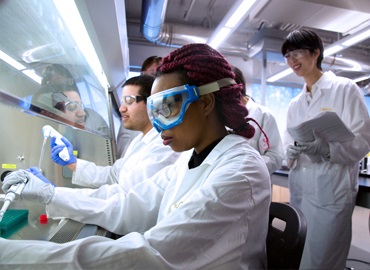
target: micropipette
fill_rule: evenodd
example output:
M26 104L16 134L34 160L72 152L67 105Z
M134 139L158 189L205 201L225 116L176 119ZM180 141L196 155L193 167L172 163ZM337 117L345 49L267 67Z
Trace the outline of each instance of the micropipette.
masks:
M62 135L55 130L55 129L48 125L45 125L42 130L42 131L44 138L50 137L54 137L56 138L55 142L56 144L64 146L63 150L58 154L61 159L65 161L68 161L70 158L67 147L61 139L62 137Z
M3 206L0 211L0 223L5 213L9 206L14 200L16 198L21 194L25 186L28 181L28 176L27 178L26 174L22 182L18 183L19 184L12 185L6 193Z
M44 155L45 150L45 146L47 139L47 137L44 137L42 146L40 156L38 167L41 171L41 167Z

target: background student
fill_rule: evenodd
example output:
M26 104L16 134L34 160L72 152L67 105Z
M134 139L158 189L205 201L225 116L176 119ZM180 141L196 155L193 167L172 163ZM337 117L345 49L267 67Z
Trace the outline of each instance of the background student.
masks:
M307 235L301 265L301 269L344 269L350 246L352 233L351 229L352 215L355 204L358 187L359 161L370 151L370 122L368 113L363 97L356 84L352 80L334 75L331 71L323 72L321 66L324 50L322 41L316 33L310 30L302 29L291 32L285 39L281 51L289 67L294 71L297 76L303 77L305 83L301 93L290 102L287 115L287 127L294 127L324 111L331 111L336 113L355 136L352 140L344 142L326 142L314 133L316 139L311 142L304 142L298 141L296 146L293 139L287 132L283 138L288 160L293 161L289 175L290 204L302 211L307 220ZM316 162L311 161L311 157L315 157Z
M81 98L80 92L72 75L68 69L62 65L58 64L53 64L46 66L42 73L42 88L33 96L32 101L31 110L79 128L99 133L106 136L110 136L110 129L103 117L98 113L92 109L85 107ZM51 112L49 108L57 108L62 113L59 113L53 110Z
M133 139L140 133L134 130L126 129L122 122L121 124L117 134L117 152L116 154L118 158L120 158L124 156L126 152L128 147ZM147 75L152 76L154 77L157 68L160 64L162 60L162 57L156 56L151 56L144 60L144 61L141 68L141 75Z

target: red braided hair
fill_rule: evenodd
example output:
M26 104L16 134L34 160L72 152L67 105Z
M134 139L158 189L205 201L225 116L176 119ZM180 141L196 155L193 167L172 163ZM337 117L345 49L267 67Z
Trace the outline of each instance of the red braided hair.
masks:
M184 84L199 86L225 78L235 78L232 67L221 53L206 44L188 44L174 51L164 58L161 65L158 68L157 76L161 76L161 74L174 72L180 74L183 79ZM253 137L255 130L253 126L248 124L249 118L247 118L248 114L248 110L241 102L241 98L242 84L236 84L223 87L219 91L213 92L216 99L216 109L221 120L225 126L233 130L237 134L245 137L249 139Z

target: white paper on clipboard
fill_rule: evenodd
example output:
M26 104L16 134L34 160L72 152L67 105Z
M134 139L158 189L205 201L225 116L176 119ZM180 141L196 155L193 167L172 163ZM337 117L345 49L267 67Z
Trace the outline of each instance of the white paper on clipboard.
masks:
M322 139L327 142L345 142L353 139L354 135L351 130L347 127L335 112L325 111L326 112L319 113L316 117L304 122L299 125L295 127L288 127L287 129L288 133L292 136L295 141L300 142L309 142L314 141L313 131L315 131L316 135Z

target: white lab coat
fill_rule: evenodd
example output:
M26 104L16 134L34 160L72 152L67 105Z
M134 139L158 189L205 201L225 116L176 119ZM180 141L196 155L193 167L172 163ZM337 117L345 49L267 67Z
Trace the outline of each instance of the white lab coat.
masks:
M129 146L135 137L139 135L141 132L139 131L127 129L125 128L123 123L121 123L121 125L118 131L117 137L116 142L117 140L116 149L117 158L123 158Z
M237 135L228 135L214 148L200 166L189 170L187 165L191 155L190 151L184 152L174 165L165 168L151 178L133 187L126 195L122 192L107 194L106 199L95 199L90 204L104 204L107 199L116 201L115 209L107 209L111 214L109 220L117 223L117 231L126 235L116 240L95 236L62 244L40 241L17 241L0 239L0 269L6 269L23 264L28 269L37 269L47 267L54 269L151 269L225 269L260 269L266 266L265 244L267 232L270 197L270 184L268 170L259 153L250 146L245 138ZM85 220L78 212L79 207L72 193L68 193L65 188L58 188L49 207L69 208L71 215L80 216L80 220ZM86 216L90 223L94 223L107 228L106 221L102 221L99 214L91 213L91 217ZM106 190L119 188L119 185L105 185ZM85 196L79 196L79 201L83 201Z
M331 156L330 160L317 163L312 163L307 155L302 154L298 157L297 162L289 174L290 203L301 210L306 217L308 231L301 265L301 269L344 269L351 241L351 219L358 189L359 161L370 151L370 122L368 112L364 102L363 97L355 83L345 78L337 77L330 71L325 73L313 86L312 90L314 94L309 106L304 86L302 93L292 100L288 110L287 127L293 127L313 117L323 111L334 111L354 134L354 139L345 143L329 142ZM292 137L286 132L284 139L284 148L294 143Z
M250 117L257 121L266 134L269 140L270 148L268 147L265 137L256 124L252 121L248 122L255 127L255 135L250 140L251 146L257 150L265 161L268 168L270 174L271 174L281 167L284 156L284 151L282 142L277 124L275 119L272 113L268 108L263 106L255 103L250 97L246 105L249 112L248 117Z
M176 153L168 146L164 146L160 135L153 127L145 136L141 133L132 141L123 158L119 159L111 166L98 166L94 163L79 159L77 161L76 171L73 174L72 183L81 186L94 188L99 187L105 184L112 184L119 183L125 192L126 192L133 186L139 182L150 177L165 167L175 162L180 155L180 153Z

